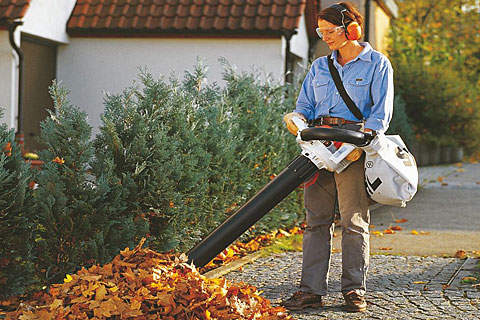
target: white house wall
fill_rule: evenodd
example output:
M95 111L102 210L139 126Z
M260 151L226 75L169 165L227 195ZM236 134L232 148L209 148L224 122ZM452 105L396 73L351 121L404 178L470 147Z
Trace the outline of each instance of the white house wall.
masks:
M96 129L100 123L100 115L103 111L104 107L102 103L104 96L104 91L115 94L132 84L133 80L137 79L138 67L145 67L156 77L164 76L168 78L173 72L182 79L185 70L192 70L199 56L208 67L208 81L222 83L222 65L217 61L219 57L224 57L241 71L251 71L254 65L261 70L271 74L275 80L283 81L283 65L281 39L156 39L71 38L69 44L60 46L58 51L57 70L57 78L71 91L70 98L73 103L88 113L90 124Z
M3 116L0 120L0 123L6 123L11 129L15 124L15 119L16 95L13 96L16 85L12 89L12 83L15 84L13 70L15 61L9 41L7 31L0 30L0 106L3 110Z
M297 28L297 34L293 35L290 41L290 51L294 54L303 59L306 63L309 58L309 43L307 31L306 27L305 16L306 15L302 14L299 24L299 28Z
M24 25L18 28L20 31L36 36L57 42L64 43L68 43L68 37L66 31L67 22L70 15L77 0L31 0L27 11L23 19Z

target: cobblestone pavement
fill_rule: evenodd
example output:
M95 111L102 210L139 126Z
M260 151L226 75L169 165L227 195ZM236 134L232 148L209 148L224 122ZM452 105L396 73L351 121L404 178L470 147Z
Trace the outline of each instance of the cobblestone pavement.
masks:
M470 284L461 284L459 278L464 272L465 265L468 260L471 268L479 261L474 259L464 260L450 258L372 255L367 283L367 294L368 310L364 313L348 313L342 309L343 300L340 290L341 253L333 253L330 271L329 294L324 300L326 306L321 309L307 309L300 312L290 312L296 319L469 319L480 319L480 291L476 289ZM235 271L227 274L226 278L236 281L245 281L263 291L262 295L271 300L274 305L279 304L282 300L295 292L298 287L301 271L302 252L278 254L277 255L259 259L251 264L244 266L242 271ZM446 283L451 286L445 288Z

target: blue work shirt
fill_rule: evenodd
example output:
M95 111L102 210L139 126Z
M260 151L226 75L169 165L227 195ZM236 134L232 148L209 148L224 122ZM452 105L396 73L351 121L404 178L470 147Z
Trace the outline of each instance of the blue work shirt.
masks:
M393 70L390 62L386 56L379 52L372 49L369 43L361 43L364 48L358 56L341 67L337 60L337 51L332 52L331 57L347 92L364 116L365 127L382 133L387 130L392 116L394 95L393 76ZM314 61L303 83L297 102L295 111L302 114L309 120L313 120L323 116L338 117L354 121L359 121L348 108L338 92L329 71L327 57L323 56Z

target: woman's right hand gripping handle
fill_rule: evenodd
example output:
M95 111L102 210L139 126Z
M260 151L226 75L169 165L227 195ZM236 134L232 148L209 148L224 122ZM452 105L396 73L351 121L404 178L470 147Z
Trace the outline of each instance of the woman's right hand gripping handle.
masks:
M285 123L289 132L296 136L297 136L298 130L299 129L298 127L293 120L294 118L298 118L305 122L307 122L307 121L303 114L296 112L292 112L287 114L283 117L283 120Z

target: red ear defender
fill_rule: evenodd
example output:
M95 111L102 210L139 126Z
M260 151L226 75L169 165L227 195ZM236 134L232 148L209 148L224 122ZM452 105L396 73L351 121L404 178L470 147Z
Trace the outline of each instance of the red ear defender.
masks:
M362 34L361 28L359 24L357 22L353 21L347 26L346 35L347 39L350 40L358 40L361 38Z

